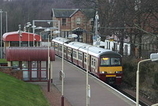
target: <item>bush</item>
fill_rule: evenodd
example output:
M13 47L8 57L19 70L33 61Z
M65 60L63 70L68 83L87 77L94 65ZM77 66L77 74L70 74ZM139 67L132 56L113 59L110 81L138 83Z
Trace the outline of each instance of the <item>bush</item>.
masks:
M154 81L156 85L154 86L158 86L158 72L156 72L154 76Z
M7 60L5 59L0 59L0 63L7 63Z
M124 82L131 86L135 86L136 78L137 63L137 60L133 59L131 59L127 58L123 60L123 75L124 73L123 82Z

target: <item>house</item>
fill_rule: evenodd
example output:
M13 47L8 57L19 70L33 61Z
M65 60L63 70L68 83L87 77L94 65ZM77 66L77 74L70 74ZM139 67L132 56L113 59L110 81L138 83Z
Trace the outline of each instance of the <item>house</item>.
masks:
M93 24L93 20L95 13L96 12L92 9L67 9L53 8L51 14L52 20L59 20L60 22L60 31L61 31L60 35L64 37L68 37L69 34L74 34L78 35L77 40L78 41L89 43L92 43L92 38L93 26L92 22ZM53 27L54 26L58 27L56 23L53 23Z

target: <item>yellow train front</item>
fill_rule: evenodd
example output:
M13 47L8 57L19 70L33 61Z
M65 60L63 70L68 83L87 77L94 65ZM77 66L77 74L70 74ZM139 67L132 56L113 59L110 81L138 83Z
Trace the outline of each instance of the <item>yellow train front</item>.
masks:
M98 64L98 77L102 80L108 83L109 84L120 85L122 81L122 74L123 76L122 66L121 55L112 51L108 51L106 52L101 55L100 56Z
M83 69L90 71L88 72L94 75L103 81L109 84L116 85L120 85L122 81L122 77L123 73L122 68L122 58L120 54L110 50L108 50L91 45L85 43L77 42L72 42L67 39L59 37L56 38L52 40L52 42L53 45L55 50L56 55L61 56L62 52L62 45L64 45L64 58L70 62L78 66Z

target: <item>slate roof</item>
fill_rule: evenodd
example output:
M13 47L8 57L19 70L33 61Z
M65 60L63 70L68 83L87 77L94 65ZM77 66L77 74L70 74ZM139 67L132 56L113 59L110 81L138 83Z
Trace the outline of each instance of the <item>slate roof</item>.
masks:
M54 12L54 17L59 18L68 18L73 16L77 11L81 11L82 13L86 15L87 18L93 18L95 14L95 11L92 9L67 9L53 8L52 11L53 14Z
M65 18L69 18L70 17L80 9L52 9L53 13L54 13L54 17L58 18L62 18L60 17Z
M95 10L93 9L81 9L81 12L86 15L87 18L94 18L95 14Z

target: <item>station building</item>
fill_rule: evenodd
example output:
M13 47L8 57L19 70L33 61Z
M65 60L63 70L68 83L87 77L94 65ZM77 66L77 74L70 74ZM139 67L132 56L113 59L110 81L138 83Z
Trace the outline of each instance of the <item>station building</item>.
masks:
M8 32L4 34L3 33L4 51L4 56L8 62L8 66L12 68L11 74L12 73L16 72L20 73L21 79L21 80L33 82L49 82L52 78L51 73L53 69L52 66L52 62L55 61L55 56L54 49L50 47L41 47L40 44L42 40L41 41L41 36L39 35L27 32L19 31L16 31L12 32Z

